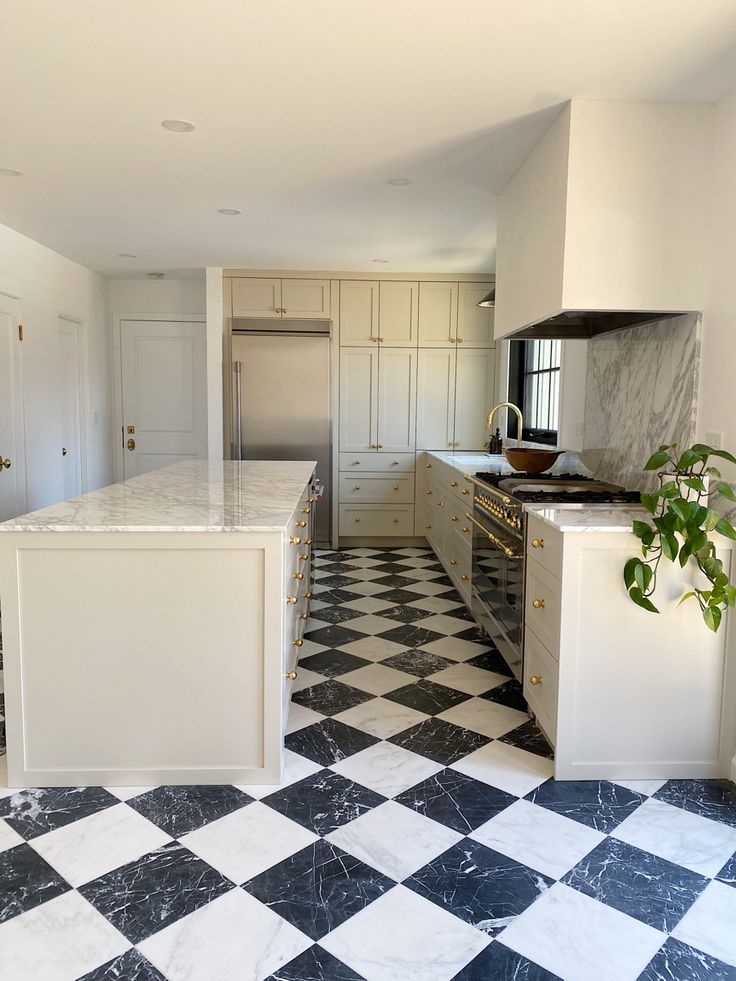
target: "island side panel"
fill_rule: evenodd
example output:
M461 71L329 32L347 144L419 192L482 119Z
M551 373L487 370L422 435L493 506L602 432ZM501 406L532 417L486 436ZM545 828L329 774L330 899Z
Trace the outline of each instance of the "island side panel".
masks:
M0 535L0 598L3 610L8 739L8 773L10 786L67 785L143 785L169 783L277 783L281 768L282 596L283 566L281 533L86 533L34 532Z

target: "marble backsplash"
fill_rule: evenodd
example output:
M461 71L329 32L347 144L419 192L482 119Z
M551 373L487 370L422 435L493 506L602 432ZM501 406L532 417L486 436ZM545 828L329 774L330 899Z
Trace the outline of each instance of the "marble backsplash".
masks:
M632 490L650 490L657 486L656 476L643 472L643 465L660 444L676 442L683 447L694 441L695 435L701 330L701 315L687 314L592 339L588 345L583 463L599 479L621 484Z

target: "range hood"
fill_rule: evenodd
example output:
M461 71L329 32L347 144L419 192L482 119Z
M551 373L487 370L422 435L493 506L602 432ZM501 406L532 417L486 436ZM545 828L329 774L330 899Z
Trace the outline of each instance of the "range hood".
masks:
M696 103L639 103L575 100L566 104L499 197L495 311L495 337L588 338L704 309L708 209L704 198L709 180L709 155L712 106Z

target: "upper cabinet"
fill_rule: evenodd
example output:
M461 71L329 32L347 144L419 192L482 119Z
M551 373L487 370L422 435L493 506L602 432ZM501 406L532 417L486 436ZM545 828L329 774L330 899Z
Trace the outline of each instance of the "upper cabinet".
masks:
M340 341L343 346L370 346L374 344L386 347L416 347L418 335L419 297L419 284L415 282L393 281L340 281Z
M494 346L494 331L493 308L479 307L478 303L493 287L493 283L459 283L458 305L457 344L463 344L467 347L480 348Z
M478 303L493 287L493 283L454 283L422 282L420 286L419 303L419 346L425 348L463 345L467 348L488 348L494 346L493 325L493 309L478 307Z
M375 281L340 281L340 341L342 345L357 346L369 346L378 343L379 307L379 283Z
M415 282L391 281L381 281L379 292L379 341L383 346L398 347L417 347L418 337L419 284Z
M331 317L330 300L330 280L302 279L280 279L234 278L232 282L232 316L269 319L324 319Z

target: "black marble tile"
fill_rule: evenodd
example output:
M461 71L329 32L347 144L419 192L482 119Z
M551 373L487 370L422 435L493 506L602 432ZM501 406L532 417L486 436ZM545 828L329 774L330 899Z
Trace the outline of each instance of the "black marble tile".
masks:
M637 981L736 981L736 968L670 937L666 941L639 977Z
M391 737L388 741L432 760L446 767L490 742L490 738L457 726L449 722L432 717L402 732Z
M292 693L292 702L307 707L326 716L332 716L363 703L376 696L333 679L331 679Z
M485 649L491 651L496 650L495 646L484 630L479 626L475 625L468 628L455 636L463 640L478 644Z
M414 675L421 678L434 674L457 663L451 660L420 649L411 649L385 659L381 663L385 665Z
M532 719L501 737L499 741L527 751L551 760L554 760L554 752L546 738Z
M627 817L645 801L647 797L616 784L606 781L557 781L550 779L529 794L525 798L545 808L589 826L604 833L610 833Z
M474 624L475 622L473 615L464 603L462 603L454 608L446 611L444 615L467 621Z
M326 835L384 802L385 797L328 769L324 769L264 798L262 802L290 819L322 836Z
M364 981L363 977L344 964L327 951L317 945L314 945L267 978L266 981Z
M732 886L736 886L736 854L734 854L724 866L716 877L720 881Z
M406 685L382 696L387 699L417 710L429 715L436 715L470 698L470 695L433 682L427 679L421 679L417 682Z
M325 623L338 624L357 618L362 615L359 611L340 605L331 605L317 609L310 609L310 619L313 621L320 621Z
M404 881L404 885L491 936L496 936L545 891L555 881L471 839L464 839Z
M365 634L339 624L334 624L306 632L304 636L308 640L326 647L333 648L339 647L363 638Z
M253 798L233 786L227 785L182 785L178 786L160 786L126 802L129 806L173 837L180 837L236 810L252 802Z
M468 834L502 811L518 798L451 769L446 769L395 797L396 801L462 834Z
M318 841L247 882L243 888L308 936L314 940L318 940L364 908L395 885L392 880L324 839Z
M359 571L361 567L352 566L349 561L336 561L324 563L320 563L320 572L326 572L332 574L343 574L351 576L353 578L360 578Z
M422 647L442 638L443 635L422 627L421 623L417 625L409 624L402 624L383 632L379 635L381 638L401 645L406 648L415 648Z
M322 603L333 605L337 605L350 602L362 598L361 594L338 588L312 592L315 599Z
M134 948L131 948L123 954L104 964L82 977L78 981L167 981L164 976Z
M299 662L301 667L329 678L333 678L345 673L370 664L371 662L363 658L341 651L333 649L329 649L306 657Z
M494 941L478 955L461 971L454 977L452 981L563 981L557 976L505 946L499 941Z
M513 672L504 659L498 650L490 649L470 658L466 663L470 665L512 678Z
M403 588L393 588L381 593L378 597L381 601L385 600L387 604L407 604L417 600L417 593Z
M430 612L419 609L415 607L400 604L381 611L380 616L394 621L409 624L424 619L432 615Z
M658 799L691 812L736 828L736 784L724 779L722 780L670 780L654 794L654 798Z
M19 835L28 840L120 803L118 799L101 787L75 788L60 788L25 789L0 800L0 815Z
M522 712L528 712L528 707L520 683L514 679L491 688L488 692L482 694L480 697Z
M393 561L384 562L373 567L377 571L379 571L388 575L413 574L414 567L409 566L397 559Z
M77 890L125 936L135 944L234 888L232 883L179 843L175 841L82 886Z
M560 880L585 894L644 922L658 930L671 932L706 886L709 880L702 876L614 838L606 838Z
M285 735L285 747L324 766L330 766L380 741L375 737L332 718L328 718L315 724Z
M358 569L352 577L345 574L333 574L319 578L318 582L323 585L333 588L349 587L357 582L360 578Z
M405 576L392 573L380 577L376 577L373 581L381 585L387 586L394 590L404 590L410 580Z
M357 557L352 550L344 550L328 551L324 552L316 550L315 555L321 568L328 564L336 562L348 562Z
M24 843L0 852L0 924L70 890L70 885L29 845Z

